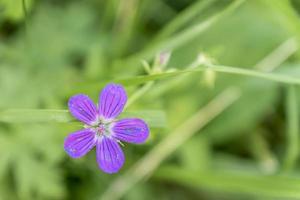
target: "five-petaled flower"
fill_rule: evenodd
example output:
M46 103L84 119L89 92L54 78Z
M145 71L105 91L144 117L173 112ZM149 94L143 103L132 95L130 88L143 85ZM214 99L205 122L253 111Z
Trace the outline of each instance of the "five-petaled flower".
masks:
M117 173L123 165L125 160L123 152L118 143L121 141L138 144L145 142L149 134L149 129L147 125L143 120L135 118L120 119L116 119L122 111L127 101L127 96L123 86L116 84L108 84L99 95L99 99L98 108L89 97L83 94L79 94L71 97L68 103L70 113L77 119L84 123L84 129L72 133L65 139L64 146L65 151L73 158L78 158L83 156L95 146L96 146L96 152L97 162L100 169L107 173Z

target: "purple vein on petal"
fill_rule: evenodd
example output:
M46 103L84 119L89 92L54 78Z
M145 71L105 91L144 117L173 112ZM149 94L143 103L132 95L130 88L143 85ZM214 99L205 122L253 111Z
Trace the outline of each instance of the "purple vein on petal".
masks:
M100 115L107 119L111 119L117 117L122 111L127 100L127 98L126 93L124 89L121 85L113 84L108 84L103 90L100 95L99 98L99 109L98 111Z
M111 99L110 104L108 108L107 107L108 111L109 112L110 112L112 116L111 107L112 107L115 100L115 98L116 94L113 94L112 97L112 101ZM109 115L109 113L106 113L106 115Z
M115 112L117 107L118 107L121 100L121 97L119 97L119 100L117 104L116 102L116 104L113 109L112 108L111 114L113 117L116 113Z
M121 148L120 148L118 144L114 139L106 137L103 137L102 141L99 141L97 145L97 161L100 169L107 173L115 173L121 168L124 163L124 155Z
M74 117L83 122L89 125L91 125L96 120L98 113L97 114L97 109L95 105L89 97L83 94L77 94L79 95L72 96L69 100L68 104L70 112Z
M108 108L107 104L109 96L107 91L105 94L104 107L104 113L103 113L106 117L106 115Z
M107 149L107 150L109 153L109 159L111 163L111 166L109 167L114 168L114 159L111 158L113 158L112 153L112 149L111 151L110 147L111 146L107 139L105 141Z
M147 125L143 120L136 118L129 118L125 119L122 119L116 122L112 125L112 136L117 139L126 142L139 144L145 142L149 135L149 129Z
M95 146L96 142L96 140L94 132L90 129L84 129L72 133L66 138L64 143L64 147L66 151L71 157L76 158L82 157L84 155L88 152Z

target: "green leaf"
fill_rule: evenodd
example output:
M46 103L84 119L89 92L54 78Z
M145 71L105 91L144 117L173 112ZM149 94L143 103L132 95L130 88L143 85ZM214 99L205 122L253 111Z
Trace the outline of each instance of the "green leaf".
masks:
M295 198L299 199L300 195L300 177L294 176L267 176L263 174L257 173L251 173L247 171L241 171L237 172L232 170L231 171L227 170L213 170L202 171L200 170L196 171L188 170L174 166L170 166L166 167L163 167L155 173L155 177L164 180L175 182L182 185L194 188L206 189L225 192L233 194L238 194L251 195L257 197L270 197L284 199L291 198Z
M8 123L30 123L30 122L34 123L47 122L59 122L63 123L74 121L74 120L67 110L55 110L49 109L45 110L33 109L11 109L0 112L0 121Z
M68 110L36 109L11 109L0 112L0 122L11 123L35 123L48 122L67 123L77 121L70 114ZM167 123L166 121L166 117L164 112L159 110L144 110L142 111L127 111L123 112L120 116L122 118L127 117L138 117L143 119L152 127L165 127Z
M1 14L0 12L0 16L2 16L5 18L7 18L14 21L19 21L23 19L25 15L23 11L22 4L22 0L17 1L9 0L0 0L0 8L4 7L3 8L4 11ZM24 0L26 4L26 9L29 10L31 9L34 3L34 0Z
M18 185L17 191L21 199L32 199L32 192L36 192L40 198L47 196L48 197L57 198L61 198L64 194L64 188L61 183L62 183L61 178L58 170L45 164L45 163L35 160L26 154L18 158L20 163L15 166L16 170L16 180ZM29 168L35 174L29 173Z
M159 33L155 38L155 40L157 40L168 37L169 36L175 32L184 25L191 21L192 19L200 13L207 9L211 4L215 3L215 0L207 0L205 1L197 1L191 5L186 9L185 10L178 14L178 16L165 26Z

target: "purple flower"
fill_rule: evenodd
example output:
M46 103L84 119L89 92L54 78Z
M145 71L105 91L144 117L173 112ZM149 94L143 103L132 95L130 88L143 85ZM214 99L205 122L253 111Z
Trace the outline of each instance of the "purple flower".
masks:
M108 84L99 95L99 99L98 108L89 97L83 94L80 94L70 97L68 104L70 112L74 117L84 123L84 129L72 133L65 139L64 146L65 151L73 158L80 158L90 151L96 145L96 152L97 162L100 169L107 173L117 173L123 165L125 160L125 158L122 150L118 143L121 141L138 144L145 142L149 134L149 129L147 125L143 120L135 118L121 119L116 119L123 109L127 100L127 96L123 86L116 84Z

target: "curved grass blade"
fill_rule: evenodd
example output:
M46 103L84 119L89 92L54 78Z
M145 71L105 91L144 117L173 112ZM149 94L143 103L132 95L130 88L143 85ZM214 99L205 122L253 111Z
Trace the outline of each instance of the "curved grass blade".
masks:
M245 0L235 0L229 5L220 12L217 13L213 15L204 21L202 21L192 26L181 32L166 40L161 40L161 41L157 43L153 43L142 51L136 54L131 56L124 61L127 65L131 65L142 59L148 59L150 58L158 52L163 51L176 49L186 43L192 40L201 33L208 29L209 28L221 19L222 19L226 16L235 11Z
M208 170L200 171L194 171L182 169L178 167L172 166L167 167L163 167L155 173L155 178L174 182L183 185L190 187L197 188L203 188L212 190L225 192L233 194L239 194L250 195L254 197L259 197L263 199L262 197L269 198L288 199L293 198L299 199L300 195L300 177L282 176L279 175L275 176L268 176L261 174L252 172L240 171L238 172L230 170L216 170L212 171Z

